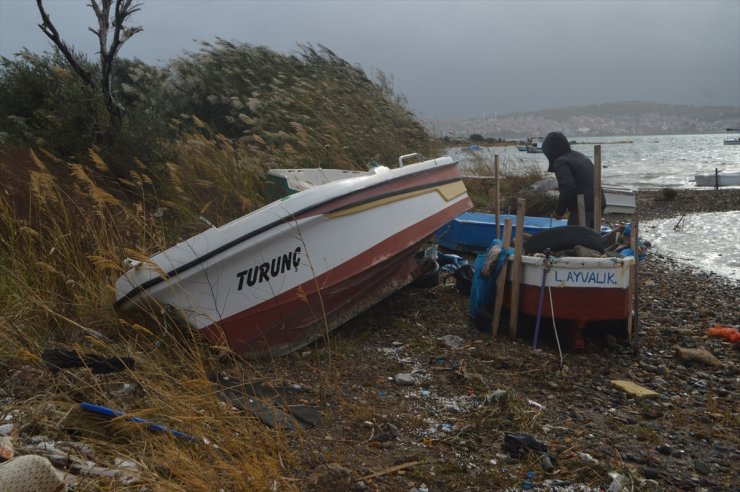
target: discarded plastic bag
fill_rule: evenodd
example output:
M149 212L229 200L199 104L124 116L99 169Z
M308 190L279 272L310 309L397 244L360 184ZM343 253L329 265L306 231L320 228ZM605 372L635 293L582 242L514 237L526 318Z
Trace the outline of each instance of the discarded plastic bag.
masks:
M0 490L7 492L59 492L67 489L64 479L64 474L56 470L47 458L35 455L26 455L17 457L0 465Z
M723 338L731 342L735 343L740 342L740 332L735 328L718 324L717 324L709 328L708 333L709 336L714 336Z

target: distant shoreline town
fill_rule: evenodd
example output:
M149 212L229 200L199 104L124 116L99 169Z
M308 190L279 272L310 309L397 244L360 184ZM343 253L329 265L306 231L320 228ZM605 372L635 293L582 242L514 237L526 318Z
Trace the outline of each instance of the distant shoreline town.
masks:
M635 101L563 108L463 120L426 122L431 132L441 137L464 138L472 134L479 134L486 138L514 139L536 134L544 134L554 129L562 131L570 137L601 136L622 136L676 134L722 133L728 128L740 128L740 107L705 107L674 105Z

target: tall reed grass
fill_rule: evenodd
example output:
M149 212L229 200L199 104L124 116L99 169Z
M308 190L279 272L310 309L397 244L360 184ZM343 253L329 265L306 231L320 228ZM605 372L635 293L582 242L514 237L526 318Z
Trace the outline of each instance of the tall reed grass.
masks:
M122 470L116 477L84 477L79 490L139 490L143 484L150 490L289 490L295 487L288 473L296 455L290 442L301 437L270 430L251 417L220 401L208 376L225 371L237 379L251 380L260 376L247 363L213 347L169 318L168 313L156 311L125 319L112 309L114 280L122 273L124 257L146 259L151 252L164 248L179 235L203 227L194 217L208 213L222 221L262 205L258 193L259 169L245 161L226 139L195 134L182 142L175 155L181 158L167 164L168 178L161 181L183 199L161 201L145 166L140 165L125 179L112 178L103 159L91 151L88 165L60 160L51 154L30 152L24 162L1 160L0 171L7 177L21 166L29 168L27 194L0 193L0 366L3 376L1 419L11 414L22 443L32 434L55 440L79 440L95 450L88 458L102 466ZM133 357L136 366L119 373L98 376L83 368L50 373L39 356L52 346L112 357ZM81 401L104 405L195 436L196 442L186 442L123 420L104 424L78 410ZM118 463L126 459L133 468L122 469Z

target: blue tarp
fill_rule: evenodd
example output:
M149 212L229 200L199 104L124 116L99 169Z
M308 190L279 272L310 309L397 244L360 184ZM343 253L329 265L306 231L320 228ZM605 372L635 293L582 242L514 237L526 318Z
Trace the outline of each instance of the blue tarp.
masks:
M501 248L502 244L501 240L495 239L485 253L477 255L474 262L474 271L469 301L470 313L477 324L479 329L484 330L490 329L490 322L492 318L493 307L496 295L496 281L508 257L514 254L513 248ZM483 270L489 253L496 254L495 250L499 250L495 264L495 269L487 276L483 276Z

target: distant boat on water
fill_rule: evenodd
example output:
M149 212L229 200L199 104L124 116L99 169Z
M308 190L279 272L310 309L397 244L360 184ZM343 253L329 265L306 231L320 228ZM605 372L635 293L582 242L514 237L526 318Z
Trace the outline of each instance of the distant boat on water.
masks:
M462 150L471 151L478 151L482 150L482 147L476 144L472 144L462 148L464 149Z
M535 135L533 136L519 140L517 145L517 149L521 151L525 151L528 153L542 153L542 145L544 141L543 137L539 135Z
M714 173L702 174L698 174L694 176L696 186L709 186L713 187L730 186L740 186L740 171L724 171L716 169Z
M729 139L725 139L724 142L725 145L740 145L740 137L735 137L737 138ZM740 132L740 129L727 128L726 130L729 132Z

